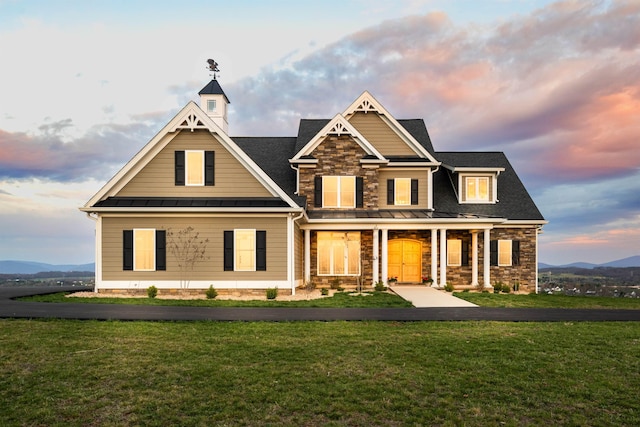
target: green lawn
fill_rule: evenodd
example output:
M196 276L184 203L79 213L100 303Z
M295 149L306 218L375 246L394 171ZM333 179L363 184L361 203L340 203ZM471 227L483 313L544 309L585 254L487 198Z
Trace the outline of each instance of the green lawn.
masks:
M640 298L622 298L587 296L573 296L538 294L502 294L467 292L456 292L454 296L484 307L512 307L517 308L528 307L551 308L604 308L627 309L640 309Z
M39 320L0 320L0 426L200 426L239 425L344 426L401 425L534 426L545 425L640 426L640 322L574 323L434 322L298 322L294 323L240 322L142 322Z
M148 305L178 306L221 307L337 307L356 308L379 307L412 307L412 304L394 294L383 292L375 292L359 295L343 292L339 292L330 297L315 299L293 301L271 300L250 300L246 301L232 300L204 299L176 300L170 299L148 298L66 298L67 293L58 293L46 295L38 295L22 298L20 300L41 302L88 303L121 304Z

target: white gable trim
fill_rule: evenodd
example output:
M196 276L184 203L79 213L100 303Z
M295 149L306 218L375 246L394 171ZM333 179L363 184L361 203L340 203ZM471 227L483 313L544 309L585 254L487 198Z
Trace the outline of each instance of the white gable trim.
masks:
M297 204L263 171L232 140L195 102L191 101L166 125L113 177L84 205L82 210L86 210L104 198L115 195L143 168L177 135L183 130L207 129L219 142L228 151L275 197L279 197L286 202L293 208L298 208Z
M338 114L328 123L289 161L292 163L296 163L300 161L306 161L300 157L310 155L324 139L327 135L348 135L352 137L367 154L375 156L379 161L386 162L386 160L382 154L378 152L372 144L368 142L364 136L360 134L354 126L350 124L346 118L340 114Z
M362 112L367 113L371 112L379 114L384 122L418 155L427 158L431 162L435 164L441 164L403 127L397 121L368 91L364 91L342 114L347 119L357 112Z

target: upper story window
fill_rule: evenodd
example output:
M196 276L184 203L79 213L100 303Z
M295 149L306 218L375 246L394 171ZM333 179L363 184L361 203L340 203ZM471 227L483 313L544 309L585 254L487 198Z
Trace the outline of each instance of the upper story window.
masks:
M210 112L215 112L217 107L217 105L216 100L207 100L207 111Z
M461 203L495 203L496 201L495 187L496 183L495 176L485 175L462 175L460 181L461 189Z
M387 205L403 206L418 205L418 180L409 178L396 178L387 180Z
M334 208L355 208L355 176L325 176L323 179L323 207Z
M363 194L364 181L363 177L347 176L316 176L314 180L314 206L321 208L359 208L364 206L364 192Z
M215 153L213 151L193 150L175 151L175 185L180 186L214 186L214 180Z
M188 185L200 186L204 185L204 151L199 150L197 151L185 151L186 159L186 164L185 169L186 173L185 178L185 185L190 186Z
M489 177L469 177L465 177L466 201L480 201L487 202L490 200L489 191Z

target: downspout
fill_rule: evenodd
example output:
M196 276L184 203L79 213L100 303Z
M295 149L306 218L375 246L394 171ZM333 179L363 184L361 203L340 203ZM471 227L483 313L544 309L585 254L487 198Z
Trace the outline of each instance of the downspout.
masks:
M288 217L289 227L288 249L287 253L288 265L288 278L291 288L291 294L295 296L295 264L294 266L295 258L294 254L295 246L295 236L294 234L295 230L294 223L304 216L304 210L302 210L298 216L294 217L293 218L292 214Z
M294 193L294 194L299 195L299 168L297 167L292 164L290 164L290 167L294 170L296 171L296 189Z
M87 217L94 221L95 221L94 234L95 245L94 252L94 263L95 267L94 278L94 292L98 294L98 285L101 280L101 272L102 268L101 263L101 221L99 215L94 212L86 212Z

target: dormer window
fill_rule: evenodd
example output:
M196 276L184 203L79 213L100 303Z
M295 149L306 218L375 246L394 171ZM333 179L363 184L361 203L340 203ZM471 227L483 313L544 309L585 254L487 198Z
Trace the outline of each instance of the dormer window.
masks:
M489 177L469 177L465 177L466 201L473 202L490 202L489 189Z
M207 100L207 111L210 113L212 113L216 111L217 105L216 100Z
M461 203L494 203L497 201L496 180L496 176L493 174L481 174L462 174L460 177L460 199Z

